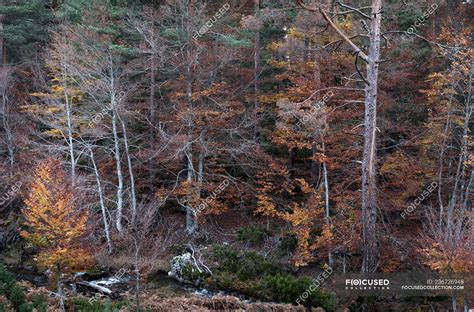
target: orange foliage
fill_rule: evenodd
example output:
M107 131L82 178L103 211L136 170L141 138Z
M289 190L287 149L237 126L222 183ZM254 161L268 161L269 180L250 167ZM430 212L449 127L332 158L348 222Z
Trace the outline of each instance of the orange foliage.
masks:
M40 250L37 261L41 267L59 269L63 272L79 268L90 261L90 254L79 245L79 239L84 233L88 216L87 213L80 213L74 205L72 192L67 186L64 173L59 162L50 158L35 169L34 177L30 192L25 200L26 208L22 211L25 218L25 225L29 228L20 234Z

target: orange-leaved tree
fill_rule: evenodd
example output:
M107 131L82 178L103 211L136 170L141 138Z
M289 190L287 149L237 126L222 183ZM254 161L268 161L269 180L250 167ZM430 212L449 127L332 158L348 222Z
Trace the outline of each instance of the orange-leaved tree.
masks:
M57 279L59 303L62 311L65 311L62 295L61 278L62 274L77 270L88 264L91 258L86 249L81 246L80 239L84 234L88 213L77 210L74 204L73 194L66 182L64 170L58 160L49 159L36 167L30 191L25 200L26 206L23 211L27 230L21 232L21 235L40 251L36 260L40 267L51 269L55 274Z

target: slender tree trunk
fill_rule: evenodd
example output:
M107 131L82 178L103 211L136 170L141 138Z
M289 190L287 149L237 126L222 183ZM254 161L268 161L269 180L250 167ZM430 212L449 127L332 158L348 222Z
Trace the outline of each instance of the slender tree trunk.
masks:
M463 134L461 146L460 166L462 166L461 177L464 178L465 174L465 170L467 166L465 164L469 157L468 144L469 146L469 139L468 141L470 130L472 113L474 109L474 106L471 101L472 97L474 67L472 67L470 75L467 95L466 99L466 103L463 130ZM462 183L459 190L460 194L460 209L459 213L457 217L457 223L454 238L456 242L460 239L465 216L468 204L468 199L470 195L470 192L473 181L473 171L471 171L470 177L467 183ZM453 192L456 193L456 190Z
M192 234L197 230L198 226L196 213L191 204L194 194L192 184L194 180L193 151L194 112L193 98L193 79L194 81L192 66L193 68L195 53L191 35L193 27L192 24L192 20L194 16L194 0L190 0L188 4L187 29L187 42L188 42L186 50L188 63L186 67L186 90L188 109L188 127L187 142L185 152L187 160L187 180L190 187L188 193L188 197L186 207L186 230L188 234Z
M97 185L97 189L99 197L99 201L101 206L102 220L103 218L104 227L104 231L106 238L108 249L108 253L111 255L113 251L113 247L112 242L110 236L109 225L107 219L107 212L103 195L102 187L101 183L100 176L95 160L93 152L91 147L90 152L90 156L92 163L96 180Z
M113 98L113 104L112 128L114 139L114 151L116 163L116 172L118 181L117 192L117 201L116 222L116 226L119 233L122 233L123 229L122 227L123 207L123 176L121 166L120 143L117 130L117 109L114 97Z
M321 174L321 167L320 162L314 159L317 152L318 152L317 143L317 135L318 131L316 129L314 132L314 138L311 150L312 155L311 166L311 171L312 183L314 187L318 186ZM313 70L314 88L318 90L321 86L321 71L320 64L321 56L320 51L317 51L316 48L320 42L319 35L316 35L314 39L315 40L314 49L314 54L313 58L314 62L314 72ZM309 50L308 54L304 53L304 60L306 61L309 55ZM310 47L310 42L308 39L308 51ZM305 45L306 47L306 40ZM323 136L320 137L323 138Z
M329 195L329 185L328 174L326 162L325 160L322 164L323 171L324 191L325 211L326 225L329 227L331 224L330 216ZM334 263L331 248L328 253L328 258L329 266L332 267ZM325 136L321 135L322 152L325 156L325 146L324 137Z
M453 290L452 297L452 306L453 312L457 312L457 301L456 294Z
M378 256L378 251L376 231L376 217L377 213L376 190L376 156L377 152L376 147L376 125L378 73L380 48L380 38L381 14L382 0L373 0L372 3L370 29L370 43L367 70L367 84L365 88L365 96L364 145L362 167L362 198L363 252L362 272L367 273L375 272L377 268Z
M61 311L64 312L66 311L64 302L62 285L61 276L61 270L59 264L57 266L57 281L58 293L58 297L60 308Z
M13 177L13 169L15 160L13 140L13 133L9 123L8 112L8 82L6 82L4 86L1 87L2 105L1 111L2 117L2 125L5 131L6 141L10 168L9 171L10 177ZM5 75L10 75L6 71L3 73L5 76L6 81L10 78Z
M150 140L150 147L152 155L156 151L156 128L155 130L156 123L156 105L155 98L156 78L155 59L153 56L151 67L150 88L149 111L149 116L151 125L149 130ZM153 191L153 189L156 177L156 169L153 160L150 160L150 165L149 169L150 175L149 180L150 178L150 190Z
M290 147L288 153L289 153L288 158L288 169L290 178L293 178L294 176L294 165L296 156L297 148L295 147Z
M312 156L311 165L311 183L313 187L317 187L319 184L321 173L320 166L321 168L320 164L317 160L313 159L317 152L317 144L315 141L312 145L311 152Z
M135 281L135 293L136 311L139 312L140 310L140 301L139 297L140 291L140 274L139 253L139 246L137 234L138 233L136 223L136 219L135 221L133 238L134 242L134 259Z
M63 72L63 84L65 104L66 111L67 125L67 141L69 149L70 158L71 166L71 173L72 185L75 186L76 176L76 164L74 148L73 133L72 110L71 103L67 89L66 75ZM64 71L64 66L61 65Z
M6 64L6 49L5 38L1 36L0 37L0 67ZM2 14L0 14L0 32L4 31L3 30L3 23L4 15Z
M259 101L259 86L258 81L260 73L260 29L257 29L255 37L254 54L254 78L253 76L254 82L254 97L255 95L254 104L255 119L254 130L254 139L257 143L260 138L260 116L259 112L260 108ZM260 0L254 0L255 16L259 19Z
M121 164L121 160L120 141L118 133L117 124L119 118L118 113L117 84L115 77L115 70L114 66L113 61L109 55L109 77L110 93L111 97L112 119L112 129L114 141L114 150L116 165L116 171L118 183L117 188L117 198L116 221L116 227L118 232L121 233L123 232L122 220L123 216L123 192L124 194L123 176Z
M119 115L118 117L122 126L123 137L124 141L125 154L126 154L128 168L129 170L130 181L132 208L132 222L135 222L137 211L137 202L135 186L135 181L133 171L132 162L129 149L128 138L125 124L123 120Z

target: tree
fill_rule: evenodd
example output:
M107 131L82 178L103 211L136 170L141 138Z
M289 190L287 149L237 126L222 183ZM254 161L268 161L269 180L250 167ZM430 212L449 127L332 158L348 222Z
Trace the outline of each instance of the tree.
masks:
M39 43L45 43L48 38L49 27L45 27L52 21L54 17L50 10L45 5L44 1L38 0L19 1L5 0L0 8L0 15L4 13L3 26L3 32L0 28L0 35L4 40L3 57L6 61L8 56L8 61L19 61L30 56L38 51ZM10 55L9 51L16 51Z
M91 258L89 252L80 245L80 238L84 235L88 214L77 209L74 203L73 193L66 181L65 175L59 161L50 158L36 167L34 174L31 190L25 200L26 208L22 211L27 229L20 234L39 250L37 261L40 267L53 270L56 275L59 301L61 310L66 311L62 294L62 274L77 270L89 263Z
M378 263L377 239L376 235L377 211L376 180L376 137L378 74L380 52L382 3L382 0L372 0L371 11L370 16L362 13L371 22L368 28L369 34L369 54L367 55L332 21L327 12L322 5L318 8L312 7L305 4L304 0L295 1L302 7L308 10L320 12L331 28L335 30L343 40L351 46L356 56L356 68L358 57L367 63L367 77L365 78L360 74L365 83L365 106L364 129L364 143L362 165L362 189L361 193L362 205L362 225L363 255L362 272L369 273L373 272L377 269ZM351 12L361 13L362 11L349 7Z

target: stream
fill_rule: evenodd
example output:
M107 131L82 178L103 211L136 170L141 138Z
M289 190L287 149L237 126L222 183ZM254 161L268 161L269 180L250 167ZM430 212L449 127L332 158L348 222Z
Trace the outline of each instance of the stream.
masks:
M189 284L183 283L171 277L165 272L160 271L149 275L144 283L142 283L143 290L155 292L162 294L167 297L191 295L210 298L217 295L229 295L237 297L243 301L248 302L255 301L245 295L221 291L211 290L204 288L199 288ZM110 289L113 293L109 297L113 299L120 298L125 292L134 290L135 283L134 276L128 275L117 277L117 274L113 275L106 272L103 272L92 275L83 272L75 275L86 282L93 285ZM12 266L7 268L15 277L19 281L27 281L38 287L48 287L50 284L48 280L48 276L30 268ZM89 287L78 284L76 286L77 291L89 297L93 297L98 291ZM73 285L70 281L65 283L66 288L73 289Z

